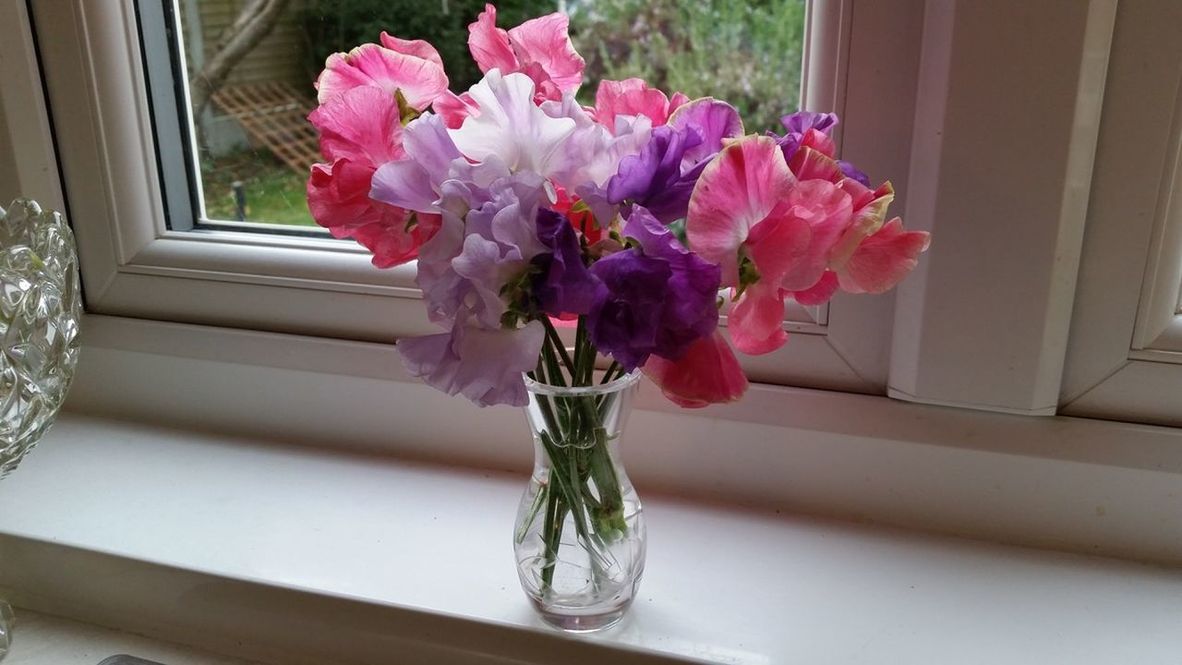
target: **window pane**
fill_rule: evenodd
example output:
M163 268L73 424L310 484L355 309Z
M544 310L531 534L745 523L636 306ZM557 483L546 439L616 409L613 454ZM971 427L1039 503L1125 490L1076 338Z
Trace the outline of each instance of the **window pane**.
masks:
M315 106L313 83L328 55L376 40L383 30L406 39L425 39L438 48L453 90L465 90L482 76L467 50L468 26L484 7L484 0L289 0L270 14L272 2L256 0L178 0L177 7L195 136L198 218L206 222L245 222L287 225L318 231L306 207L305 186L309 165L320 160L315 133L305 118ZM598 80L640 77L662 90L682 92L691 97L710 95L737 105L751 132L774 128L780 115L797 109L799 98L805 0L508 0L498 3L497 24L505 29L560 8L570 14L572 42L588 62L579 100L591 106ZM254 30L256 39L235 38Z

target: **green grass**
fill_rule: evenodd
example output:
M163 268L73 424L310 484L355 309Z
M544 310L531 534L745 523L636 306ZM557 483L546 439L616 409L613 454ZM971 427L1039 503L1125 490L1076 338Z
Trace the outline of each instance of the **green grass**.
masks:
M266 151L250 150L233 153L217 158L205 158L201 163L206 214L209 219L237 220L232 184L236 181L242 181L246 196L246 221L262 223L303 226L316 226L307 208L305 188L307 173L298 173L281 163Z

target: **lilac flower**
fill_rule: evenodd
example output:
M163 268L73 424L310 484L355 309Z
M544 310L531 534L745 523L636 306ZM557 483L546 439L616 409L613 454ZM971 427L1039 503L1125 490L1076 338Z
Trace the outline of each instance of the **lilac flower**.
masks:
M724 139L743 134L742 122L736 110L728 104L709 98L702 98L681 106L672 114L667 125L654 129L650 140L638 154L621 159L617 174L607 183L607 201L617 204L627 200L645 207L660 221L667 223L686 217L689 199L698 178L710 159L721 150Z
M714 331L718 318L716 300L721 278L721 269L690 252L646 209L634 206L625 227L625 234L639 245L605 257L591 266L591 272L602 281L605 287L589 315L589 329L592 341L598 349L611 355L627 370L643 365L651 354L674 360L680 358L692 343Z
M397 345L404 365L409 373L424 380L427 384L450 395L462 394L480 407L503 404L523 407L529 401L521 374L535 368L545 335L543 324L536 321L517 329L491 329L469 325L460 317L450 332L400 340Z
M534 279L533 292L542 310L548 315L555 316L566 314L589 314L596 301L605 296L603 284L584 264L577 234L566 218L553 210L543 209L538 212L537 223L538 238L550 251L536 255L533 262L539 271Z
M461 218L457 212L474 203L465 184L458 181L446 181L442 198L442 226L435 236L420 249L421 260L416 281L422 290L431 320L447 326L466 310L485 328L497 328L509 305L501 295L505 286L527 270L532 259L547 249L537 238L536 221L539 208L547 196L545 180L536 174L523 172L494 182L488 190L488 200Z

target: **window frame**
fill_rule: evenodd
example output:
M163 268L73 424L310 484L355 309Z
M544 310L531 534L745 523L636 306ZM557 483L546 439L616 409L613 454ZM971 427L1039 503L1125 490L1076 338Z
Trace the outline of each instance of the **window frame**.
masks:
M1179 314L1179 297L1182 293L1182 69L1182 47L1173 40L1158 43L1156 38L1182 18L1182 6L1167 3L1122 3L1112 51L1109 94L1106 98L1076 301L1060 398L1064 414L1182 426L1182 318Z
M71 218L77 231L88 310L95 313L386 343L400 337L433 332L420 304L413 263L388 270L373 269L363 248L331 239L263 234L226 230L175 231L165 225L166 196L155 167L157 147L133 0L92 3L81 0L46 0L32 6ZM839 111L845 121L840 130L843 154L874 174L899 174L895 184L904 192L910 143L911 101L919 47L899 48L892 28L916 29L923 3L912 1L888 11L851 0L811 0L806 13L806 74L801 107ZM784 327L795 335L784 350L745 362L748 374L757 381L875 393L885 390L894 295L838 297L826 308L790 307ZM871 104L858 111L867 94L890 90L903 101L885 114ZM884 58L891 74L883 76Z

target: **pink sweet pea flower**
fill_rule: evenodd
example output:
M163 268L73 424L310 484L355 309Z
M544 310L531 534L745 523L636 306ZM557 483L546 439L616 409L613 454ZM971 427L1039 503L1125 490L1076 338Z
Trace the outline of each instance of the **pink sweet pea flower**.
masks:
M406 210L372 200L369 196L373 174L379 165L404 157L399 106L393 96L376 87L362 86L345 91L314 111L308 119L321 133L320 148L329 163L313 165L307 185L308 205L314 219L338 238L353 238L372 252L374 265L381 268L391 267L415 258L419 246L429 238L438 227L438 216L418 215L412 223Z
M830 280L848 293L882 293L892 288L916 266L918 255L928 249L930 237L927 232L904 231L898 217L885 222L887 209L894 198L894 191L889 181L874 191L851 179L842 181L842 187L854 197L855 208L852 222L832 249L829 256Z
M784 300L793 291L810 289L822 279L827 268L829 252L849 224L852 212L851 196L830 182L822 180L798 181L788 167L774 138L749 136L730 143L704 170L690 199L686 228L690 248L723 268L723 285L734 287L736 298L728 319L732 339L739 350L749 354L763 354L781 347L787 338L782 326Z
M689 101L688 97L680 92L674 93L672 99L659 89L650 88L644 80L637 78L631 78L620 81L602 80L597 89L595 101L595 119L614 132L617 116L646 116L651 120L654 127L665 124L673 111Z
M439 54L430 44L421 40L404 40L382 33L381 38L382 44L364 44L347 53L331 54L326 61L325 68L315 83L319 102L323 104L335 97L357 87L371 86L384 90L391 96L400 90L408 106L422 112L447 90L448 82Z
M565 92L575 92L581 84L585 63L575 50L568 34L569 18L563 13L554 13L527 21L508 31L496 27L496 8L491 4L486 4L485 9L469 27L469 47L472 55L483 74L497 68L504 75L522 71L536 83L535 103L540 103L545 100L560 100ZM445 116L451 126L452 121Z
M700 408L712 404L736 401L744 394L748 384L746 377L734 353L719 331L695 341L677 361L671 361L656 355L651 355L641 370L660 388L665 396L677 405L688 408Z

